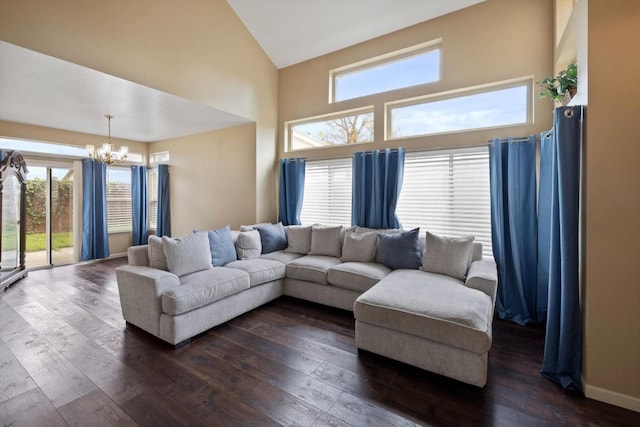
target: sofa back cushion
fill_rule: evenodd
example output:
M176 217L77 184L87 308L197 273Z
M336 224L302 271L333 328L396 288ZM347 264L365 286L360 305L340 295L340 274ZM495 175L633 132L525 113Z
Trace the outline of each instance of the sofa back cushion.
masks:
M392 269L419 269L421 262L421 256L419 240L419 227L412 230L394 233L379 233L378 238L378 244L382 257L383 264Z
M470 237L456 238L439 236L426 231L426 245L422 260L423 271L447 275L456 278L460 280L464 280L472 260L474 238Z
M336 257L341 257L341 240L342 226L329 227L327 226L314 225L312 228L310 255L320 255Z
M162 244L168 269L171 273L180 276L212 268L211 259L211 255L209 249L209 241L207 232L201 231L175 239L165 236L162 237Z
M307 255L311 249L311 244L312 226L287 226L285 229L288 245L284 252L302 254Z
M280 250L284 250L287 246L287 237L283 226L281 222L276 224L264 225L257 225L254 227L260 235L261 243L261 253L266 254Z

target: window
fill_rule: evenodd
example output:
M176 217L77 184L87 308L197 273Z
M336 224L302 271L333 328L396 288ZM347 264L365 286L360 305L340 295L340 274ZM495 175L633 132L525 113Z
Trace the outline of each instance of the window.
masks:
M387 103L385 107L387 111L387 139L393 139L459 131L523 124L529 123L532 119L531 108L531 81L521 81L467 89L461 92L457 91L400 101Z
M331 146L372 142L374 138L374 126L373 107L355 110L327 116L322 116L308 119L285 123L285 127L288 141L288 151Z
M352 171L352 162L350 158L333 160L307 161L306 165L304 197L301 215L301 221L303 225L311 225L317 223L329 225L351 225Z
M127 232L132 230L132 210L131 177L131 172L129 168L108 166L107 169L107 220L109 233Z
M148 172L147 192L148 206L148 217L149 223L148 228L151 230L157 230L158 197L158 168L151 168Z
M437 46L441 43L441 39L414 46L343 67L331 71L330 102L338 102L364 96L403 88L433 82L440 80L440 50Z
M406 154L403 184L396 211L403 228L408 229L420 227L422 233L429 231L435 234L458 237L473 235L478 242L483 243L483 256L492 257L491 238L489 164L489 156L487 147L443 152L430 152L410 153Z
M0 149L17 150L24 154L41 154L54 155L58 158L63 158L67 157L74 158L87 158L87 151L85 147L71 146L62 144L58 144L43 142L30 141L6 138L0 138ZM138 163L144 163L145 155L138 153L129 152L127 158L127 162Z

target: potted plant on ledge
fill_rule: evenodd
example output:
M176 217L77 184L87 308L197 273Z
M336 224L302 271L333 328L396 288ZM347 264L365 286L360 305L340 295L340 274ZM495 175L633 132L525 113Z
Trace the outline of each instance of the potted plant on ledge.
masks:
M559 106L566 106L576 93L577 89L577 63L572 63L567 66L567 68L559 72L555 76L551 76L537 82L540 89L539 95L541 98L550 97L554 102L556 107Z

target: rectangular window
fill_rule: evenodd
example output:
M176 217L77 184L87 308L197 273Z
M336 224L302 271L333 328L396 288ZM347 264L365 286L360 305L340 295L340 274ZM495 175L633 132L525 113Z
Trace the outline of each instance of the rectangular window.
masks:
M311 225L317 223L328 225L351 225L352 173L352 160L348 158L313 161L307 161L306 165L304 197L301 215L301 221L303 225Z
M472 149L432 152L410 153L406 154L403 184L396 211L403 228L408 229L420 227L421 235L427 231L440 235L458 237L474 236L475 240L483 244L483 256L492 258L491 232L489 166L488 148Z
M121 167L107 166L107 215L108 229L109 233L130 232L132 229L132 195L131 172L129 168L125 167Z
M441 43L441 39L428 42L336 69L330 71L330 103L336 102L433 82L440 80L440 50L437 46Z
M158 199L158 168L151 168L148 172L147 192L148 206L148 217L149 223L148 228L151 230L157 230L157 221Z
M347 112L284 123L288 142L288 151L342 145L373 142L374 138L374 123L373 106Z
M526 124L532 122L531 103L531 81L521 81L468 89L389 103L385 105L387 117L386 139L394 139L469 130Z

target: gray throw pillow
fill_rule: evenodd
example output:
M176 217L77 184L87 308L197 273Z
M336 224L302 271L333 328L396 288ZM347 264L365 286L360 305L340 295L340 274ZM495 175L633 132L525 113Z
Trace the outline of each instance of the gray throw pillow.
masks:
M223 266L228 263L236 260L237 256L229 225L217 229L208 231L208 236L212 265L215 266Z
M162 239L159 237L154 235L150 235L148 239L148 248L149 266L152 268L168 271L168 269L162 243Z
M243 260L259 258L262 250L260 234L257 230L252 230L250 231L241 231L239 234L235 244L237 256L238 260Z
M266 254L285 249L287 246L287 238L283 224L280 221L279 223L270 225L256 225L254 228L259 232L261 240L261 250L262 254Z
M314 225L312 229L310 255L320 255L337 257L341 257L341 237L342 227L340 226L331 227Z
M455 238L438 236L426 231L426 237L425 250L423 254L422 261L423 270L429 272L451 276L460 280L464 280L472 259L474 237Z
M286 226L285 230L287 237L288 245L284 252L292 253L303 254L308 254L311 248L311 244L312 226Z
M180 276L212 268L211 259L211 254L209 250L209 241L207 231L201 231L175 239L163 236L162 241L163 248L166 259L168 270L175 275Z
M358 233L351 231L347 231L346 234L342 250L341 262L373 262L376 253L378 236L375 231L362 233Z
M421 256L419 240L419 227L409 231L385 234L381 232L378 236L378 244L382 257L383 264L392 269L419 269L421 261Z

